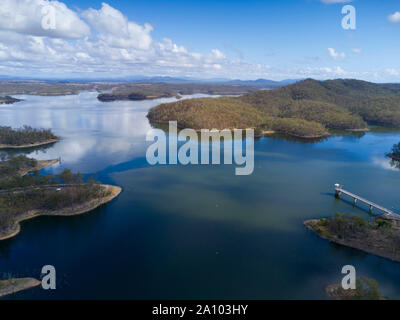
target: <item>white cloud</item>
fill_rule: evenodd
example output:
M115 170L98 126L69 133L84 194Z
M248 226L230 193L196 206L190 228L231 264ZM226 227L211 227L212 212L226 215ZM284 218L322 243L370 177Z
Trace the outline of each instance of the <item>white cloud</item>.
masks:
M89 35L90 30L87 24L81 20L75 12L67 8L65 4L58 1L36 0L1 0L0 11L0 30L6 30L13 31L18 33L36 36L41 36L65 38L80 38ZM55 29L46 29L42 27L42 22L46 15L49 11L54 12Z
M132 48L148 50L152 42L152 38L150 34L153 28L149 23L142 26L130 21L119 11L103 2L101 10L90 9L84 12L82 15L89 23L93 29L99 32L99 38L112 47L121 48Z
M388 20L392 23L400 23L400 12L398 11L388 16Z
M384 72L377 70L369 72L353 72L331 65L317 67L273 66L248 62L241 58L231 59L217 47L207 52L194 52L168 38L159 40L152 37L153 27L147 23L130 21L123 13L104 3L98 10L92 8L82 12L81 16L58 1L50 2L60 8L60 14L64 14L66 23L57 26L61 29L47 31L39 29L41 25L37 13L41 13L41 6L48 1L42 0L0 0L0 66L2 74L27 76L64 77L85 77L89 78L130 76L135 75L157 75L184 76L200 78L221 77L249 79L262 78L284 79L291 78L326 78L349 77L376 79L383 76L394 77L394 73ZM337 52L333 48L329 48L329 53L336 62L346 58L346 54Z
M386 69L385 71L388 75L396 77L399 77L400 75L400 71L397 70L392 68L388 68L390 69Z
M346 54L342 52L342 53L337 52L334 48L328 48L329 55L335 60L341 60L345 58L346 56Z
M186 73L194 76L205 73L212 75L217 71L223 72L226 66L240 68L244 65L240 62L233 63L227 59L224 53L217 49L213 49L208 53L202 54L188 51L184 46L175 44L171 39L165 38L161 41L154 40L151 34L153 27L146 23L142 25L131 21L119 11L104 2L99 10L90 8L82 13L82 17L86 22L79 20L78 15L57 1L51 2L64 8L67 18L72 16L78 19L77 26L81 22L89 32L82 38L72 39L78 34L73 30L64 29L48 33L41 31L34 32L26 26L36 23L38 31L40 26L39 16L34 14L29 21L26 9L17 9L25 3L29 3L29 12L41 12L42 0L17 0L18 4L7 2L7 6L1 6L1 14L13 18L18 24L0 22L0 64L11 74L17 74L26 70L28 64L30 72L34 74L43 73L100 73L117 76L137 74L179 74ZM24 19L16 17L8 10L15 10L21 14Z
M303 77L307 77L321 79L329 79L343 77L351 77L355 75L356 74L346 71L339 66L335 66L337 67L306 67L299 70L298 71Z
M352 51L353 53L360 54L362 51L362 49L360 48L353 48Z
M347 74L347 72L339 66L338 66L333 70L333 74L334 72L336 75L343 76Z
M390 164L391 160L387 158L381 158L375 157L371 159L373 160L374 165L381 167L381 168L393 171L398 171L398 169L394 166Z
M217 59L225 59L226 57L222 52L217 49L214 49L211 51L213 56Z
M321 0L322 3L327 4L345 3L348 3L354 1L352 0Z

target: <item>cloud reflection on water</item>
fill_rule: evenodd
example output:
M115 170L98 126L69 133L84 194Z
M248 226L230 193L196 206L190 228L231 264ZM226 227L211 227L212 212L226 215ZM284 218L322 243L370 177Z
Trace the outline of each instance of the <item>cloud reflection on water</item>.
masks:
M8 105L0 109L1 115L0 124L15 127L20 127L24 125L29 125L35 127L50 128L63 139L49 148L41 148L31 151L26 154L37 159L61 158L64 166L85 173L99 171L112 164L116 164L137 157L144 157L147 146L145 139L147 132L152 128L146 116L148 110L152 107L164 102L176 101L176 98L166 98L154 100L138 101L121 101L105 103L97 100L97 92L83 92L78 95L48 97L19 95L25 101L12 105ZM206 95L184 96L184 98L198 97Z

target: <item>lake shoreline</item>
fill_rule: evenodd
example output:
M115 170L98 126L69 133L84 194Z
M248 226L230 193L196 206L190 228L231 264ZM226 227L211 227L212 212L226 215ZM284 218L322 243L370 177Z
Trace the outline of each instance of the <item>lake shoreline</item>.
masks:
M279 134L285 134L285 135L297 138L304 139L311 139L309 140L325 138L332 136L330 133L327 133L319 135L304 135L304 136L282 132L278 130L265 130L258 134L255 133L254 138L258 138L262 137L266 135ZM175 121L173 120L166 121L158 120L153 120L152 118L146 117L149 119L150 123L162 125L169 124L170 121ZM179 126L179 123L177 127L177 128L181 130L186 129L191 129L198 133L201 133L201 130L205 129L206 130L214 130L212 129L206 128L200 129L186 128L183 126ZM243 131L251 129L255 130L257 128L247 128L243 129L237 128L225 128L220 130L220 131L225 130L243 130Z
M23 101L22 99L18 99L8 95L6 96L0 96L0 105L4 104L8 105Z
M14 294L18 292L30 289L38 286L42 283L40 281L34 278L11 278L13 279L5 280L0 280L0 298L6 296Z
M0 144L0 149L24 149L28 148L41 146L50 144L55 143L61 140L61 138L56 138L58 139L52 139L41 142L36 143L32 144L22 145L14 145Z
M369 132L372 130L368 128L360 128L358 129L345 129L345 131L354 132Z
M142 95L144 96L138 96L140 95L134 96L126 95L112 94L102 93L97 96L97 99L102 102L106 102L125 101L139 101L152 100L164 98L170 98L175 97L179 99L176 95L171 95L163 94L152 96Z
M329 299L334 300L346 300L353 299L355 296L355 290L345 290L343 289L341 284L333 283L334 284L330 284L325 287L325 292Z
M0 229L0 241L9 239L14 237L20 233L21 229L21 224L22 222L42 216L74 216L83 214L92 211L97 208L111 201L115 198L122 192L122 188L117 186L109 185L105 185L101 184L100 186L106 189L111 191L111 194L102 198L94 199L88 201L73 208L69 207L54 211L50 211L30 210L18 216L14 222L12 226L7 229L2 231Z
M337 236L333 234L329 233L321 232L319 226L320 222L325 219L312 219L302 222L306 227L314 233L321 238L337 244L355 249L384 258L397 262L400 262L400 254L392 251L392 252L386 250L387 248L383 246L376 247L372 247L368 245L367 239L341 239Z
M51 160L37 160L37 165L31 168L24 168L20 170L19 170L18 174L21 176L23 176L27 174L32 172L39 171L46 168L51 166L59 162L59 160L57 159L55 159Z

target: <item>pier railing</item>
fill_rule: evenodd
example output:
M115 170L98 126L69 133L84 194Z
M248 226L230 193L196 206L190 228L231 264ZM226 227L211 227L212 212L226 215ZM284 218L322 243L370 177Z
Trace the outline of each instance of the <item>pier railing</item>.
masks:
M353 198L353 204L355 207L358 201L364 203L369 206L369 210L371 214L372 213L374 208L379 210L381 211L383 216L389 219L391 219L400 220L400 215L375 203L357 195L346 190L341 186L338 184L335 185L335 196L336 198L340 198L342 194L346 195L352 198Z

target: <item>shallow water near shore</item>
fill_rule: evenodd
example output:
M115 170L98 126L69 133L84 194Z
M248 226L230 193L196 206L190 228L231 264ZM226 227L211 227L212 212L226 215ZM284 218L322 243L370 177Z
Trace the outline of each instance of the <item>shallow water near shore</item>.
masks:
M0 242L0 274L10 274L16 277L39 277L42 265L54 265L57 271L57 290L47 292L39 287L9 297L15 299L242 299L325 299L325 285L341 282L341 267L348 264L356 266L357 275L377 279L383 294L393 298L400 297L400 264L352 249L336 245L319 238L303 226L303 220L331 216L338 212L359 214L368 217L366 207L353 208L351 201L336 200L333 195L334 183L341 183L348 190L400 214L400 172L385 155L400 138L400 132L374 131L354 135L334 136L318 142L300 141L277 136L261 138L255 141L255 172L249 176L235 176L235 165L200 165L196 166L168 165L151 167L146 160L146 134L152 127L146 117L148 109L162 102L174 101L174 98L146 101L98 102L95 92L86 92L76 96L47 97L21 96L24 101L11 105L0 106L0 125L19 127L25 124L35 127L51 128L63 140L47 147L10 151L15 154L24 153L39 160L61 158L62 162L42 172L60 172L65 167L88 175L95 174L100 182L122 186L124 192L110 203L85 215L73 217L42 217L22 224L22 231L16 238Z

